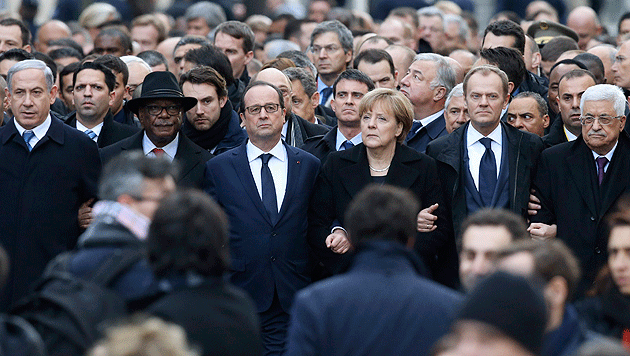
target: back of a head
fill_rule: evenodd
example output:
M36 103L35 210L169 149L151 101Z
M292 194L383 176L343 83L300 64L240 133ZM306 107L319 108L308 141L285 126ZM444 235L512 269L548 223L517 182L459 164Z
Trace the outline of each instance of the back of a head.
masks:
M188 7L184 16L185 20L188 21L198 18L203 18L208 26L212 29L216 27L222 23L227 21L227 18L224 9L219 5L215 3L207 1L202 1L194 4Z
M605 69L603 63L599 57L593 54L589 53L581 53L576 56L573 59L582 63L586 66L591 73L595 76L597 84L603 84L605 80Z
M114 326L108 327L105 331L105 337L102 339L89 351L88 356L198 356L201 354L191 348L187 340L186 334L183 328L175 324L165 322L156 317L148 317L136 316L128 321Z
M564 52L572 50L578 50L579 47L576 41L569 37L565 36L559 36L552 39L548 42L540 49L541 57L543 61L555 62Z
M104 200L116 201L121 195L125 194L135 197L141 196L144 179L162 179L169 176L176 180L178 173L177 165L163 158L150 158L145 156L140 150L136 151L125 152L115 157L104 166L99 182L98 189L99 199Z
M188 190L174 193L165 198L155 213L148 235L147 246L149 261L157 277L175 274L182 275L190 272L204 276L221 276L229 269L228 226L227 217L219 205L203 192L195 190Z
M514 83L514 90L516 90L521 84L525 78L527 71L523 57L517 50L511 48L501 47L482 49L480 52L480 57L484 59L491 64L496 66L506 73L510 82Z
M157 51L153 50L149 50L138 53L137 57L143 60L151 67L157 66L161 64L165 65L167 72L168 70L168 62L165 56L161 53Z
M400 188L386 185L381 186L372 184L364 188L353 200L346 211L345 223L350 239L355 246L363 241L378 239L397 241L403 244L416 235L416 217L419 210L419 204L416 198L409 192Z
M128 68L124 61L123 61L118 57L110 54L106 54L99 57L94 60L95 63L101 64L110 69L116 76L119 72L123 74L123 84L126 85L128 81L129 75Z
M212 45L205 45L199 48L190 50L185 54L184 59L186 62L190 62L197 66L208 66L214 68L226 80L226 84L228 87L234 83L235 79L233 75L232 68L228 58L221 50Z
M457 317L457 321L467 321L478 322L489 325L497 329L536 356L540 353L547 320L547 312L546 303L539 286L524 277L512 275L504 272L496 272L481 281L467 296Z

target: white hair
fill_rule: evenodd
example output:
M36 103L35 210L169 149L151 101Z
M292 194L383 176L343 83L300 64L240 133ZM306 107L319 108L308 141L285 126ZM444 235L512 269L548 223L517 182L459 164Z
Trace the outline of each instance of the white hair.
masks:
M608 84L600 84L589 87L582 95L580 104L581 114L583 116L584 104L587 101L607 101L612 103L617 116L621 116L625 114L626 99L622 89L614 85Z
M42 70L45 76L45 79L48 91L51 91L53 86L53 75L51 70L43 61L35 59L21 61L15 64L10 68L8 72L6 81L9 92L11 92L12 86L12 78L14 74L20 71L28 69L35 69Z
M464 96L463 89L463 83L459 83L451 90L446 99L444 108L446 109L449 105L453 97L462 97Z
M126 55L128 56L123 56L119 58L128 66L131 63L139 63L143 66L150 72L152 72L152 69L150 65L145 61L143 59L136 56Z

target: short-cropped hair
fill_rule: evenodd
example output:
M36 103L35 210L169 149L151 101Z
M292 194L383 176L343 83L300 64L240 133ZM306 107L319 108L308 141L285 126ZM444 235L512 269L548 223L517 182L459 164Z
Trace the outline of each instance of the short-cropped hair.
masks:
M20 71L28 69L35 69L43 71L45 78L47 89L49 91L51 91L54 83L54 78L53 74L51 70L43 61L35 59L28 59L19 62L13 65L9 70L7 74L7 79L6 79L8 91L11 92L12 88L12 78L14 74Z
M523 98L531 98L535 100L538 112L542 116L548 115L548 106L546 100L539 94L535 92L527 91L526 92L522 92L516 95L513 99L513 100Z
M177 165L163 158L154 158L146 157L140 150L123 153L115 157L104 166L99 182L98 193L99 191L99 199L104 200L116 201L120 196L125 194L135 198L142 198L143 184L144 179L163 179L170 176L177 181L178 172Z
M414 57L413 62L418 61L427 61L435 63L436 67L436 75L434 79L430 84L430 87L433 89L441 86L445 88L448 93L456 84L456 74L452 67L448 61L445 57L438 54L432 53L420 53Z
M73 83L76 83L76 79L78 75L81 71L89 69L99 71L103 73L105 83L111 93L114 90L116 82L116 78L110 69L101 64L94 62L85 62L80 65L75 71L73 77Z
M408 239L416 235L416 219L419 209L419 202L413 194L401 188L385 185L370 184L365 188L352 200L345 214L345 225L350 239L356 247L361 241L378 239L398 241L403 244L407 243Z
M580 102L581 114L584 115L584 103L587 101L607 101L613 104L617 116L621 116L625 114L626 99L622 89L617 86L609 84L599 84L588 88L583 94Z
M446 109L449 105L453 97L462 97L464 96L463 87L463 83L459 83L450 91L445 102L445 106L444 106Z
M277 92L280 108L283 109L285 108L284 103L283 95L280 89L276 86L270 83L262 81L253 81L246 87L241 98L240 114L241 113L245 114L245 104L244 100L246 93L255 87L262 86L268 86L275 90Z
M219 25L216 29L215 34L221 32L226 34L234 38L243 40L242 44L242 48L245 53L250 52L254 50L255 36L251 28L246 24L242 22L238 21L228 21Z
M358 70L354 69L347 69L339 75L333 84L333 99L336 95L336 91L337 85L341 80L351 80L366 84L368 88L368 92L374 89L375 85L371 79L364 73Z
M127 85L129 76L128 66L118 57L110 54L106 54L99 57L94 60L95 63L101 64L108 68L113 72L115 76L119 73L122 73L123 77L123 85Z
M384 50L380 49L368 49L360 52L355 58L353 64L353 68L357 69L362 60L370 64L375 64L385 60L388 63L392 76L395 77L395 68L392 57L389 53Z
M523 218L510 211L503 209L484 208L467 217L462 224L461 229L462 236L468 228L474 226L487 226L504 227L510 234L513 241L528 238L527 226Z
M497 75L501 78L503 93L505 95L509 94L509 90L508 83L509 81L506 73L497 67L493 65L483 65L476 67L472 68L466 75L463 82L464 95L466 95L468 91L468 83L471 76L478 73L484 76L487 76L493 73Z
M306 94L309 98L317 91L317 83L315 79L311 73L307 70L303 68L295 67L291 67L282 71L288 77L290 81L298 81L301 83L304 90Z
M222 276L229 268L228 220L226 215L217 203L212 200L207 194L197 190L187 190L176 192L166 197L156 211L148 233L147 246L149 261L157 277L164 277L171 274L182 275L191 272L205 276Z
M359 116L362 117L368 111L373 109L377 105L381 105L381 108L390 112L395 118L398 123L402 123L403 127L401 134L397 138L397 142L402 143L410 130L413 123L414 114L413 107L409 99L400 92L399 91L385 88L379 88L369 92L364 96L359 104Z

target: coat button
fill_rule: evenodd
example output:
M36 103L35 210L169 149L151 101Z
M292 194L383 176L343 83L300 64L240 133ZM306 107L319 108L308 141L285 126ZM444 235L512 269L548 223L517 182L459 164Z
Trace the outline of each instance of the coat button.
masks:
M597 254L601 254L601 251L599 247L596 247L595 250L596 255Z
M276 260L276 258L272 256L271 259L272 262L275 262Z
M591 221L595 221L595 219L592 215L590 218Z

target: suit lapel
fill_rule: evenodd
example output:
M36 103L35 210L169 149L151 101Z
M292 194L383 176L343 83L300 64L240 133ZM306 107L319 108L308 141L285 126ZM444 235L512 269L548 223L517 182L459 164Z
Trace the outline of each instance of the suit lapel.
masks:
M604 215L624 192L627 189L628 185L625 180L611 180L620 177L627 177L628 172L630 172L630 155L628 152L628 143L624 133L622 133L619 138L619 142L604 178L601 188L605 189L601 204L601 212L600 216Z
M109 145L107 144L111 144L106 140L111 136L111 132L113 123L113 117L112 117L110 112L108 112L104 118L103 123L100 134L99 135L97 139L97 143L99 147L103 147Z
M409 188L415 182L420 174L420 172L404 164L418 159L413 157L412 157L402 150L400 145L397 145L395 154L394 154L390 168L386 179L387 183L396 186Z
M351 161L349 165L340 169L339 173L341 178L341 182L344 187L352 197L356 196L362 188L372 182L367 157L365 145L361 144L344 152L348 152L348 154L343 156L345 160Z
M509 182L509 200L510 208L514 211L518 203L516 201L514 192L518 189L522 189L523 188L518 186L519 182L523 184L528 181L528 177L525 175L528 173L526 169L518 169L521 167L527 167L529 160L527 153L529 150L523 146L523 142L525 134L517 130L506 124L501 123L507 143L508 167L509 176L507 178Z
M120 145L121 150L134 150L138 149L143 150L142 142L144 135L144 130L141 130L135 134L128 139L127 140L123 140L121 146Z
M573 143L576 149L572 150L572 154L565 158L566 160L570 174L570 178L576 185L580 194L588 207L593 216L599 216L595 198L595 194L599 194L595 191L596 183L594 161L593 161L591 152L581 138Z
M301 169L300 154L301 153L285 143L284 144L287 154L287 183L283 200L278 216L278 222L280 221L287 210L295 193L297 184L302 184L303 179L300 179Z
M181 172L179 181L183 180L199 163L199 159L196 159L200 152L196 151L190 143L189 139L184 135L180 132L178 146L176 154L174 158L178 161L181 166Z
M254 180L252 171L251 171L246 149L246 141L236 150L230 153L231 154L235 155L234 160L231 160L238 177L245 191L259 212L268 222L271 226L273 224L263 204Z

